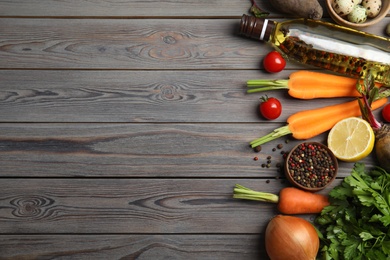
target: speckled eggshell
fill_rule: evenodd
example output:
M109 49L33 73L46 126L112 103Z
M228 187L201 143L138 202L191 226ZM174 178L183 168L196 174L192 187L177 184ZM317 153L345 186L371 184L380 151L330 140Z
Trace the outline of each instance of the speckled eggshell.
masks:
M356 5L354 0L334 0L332 4L332 6L334 10L337 14L341 16L345 16L352 12L355 5Z
M360 5L356 5L351 13L349 13L347 17L350 22L357 23L364 23L367 19L367 9Z
M367 9L367 16L371 18L372 18L376 17L379 13L382 7L382 1L380 0L363 0L362 5L363 7Z

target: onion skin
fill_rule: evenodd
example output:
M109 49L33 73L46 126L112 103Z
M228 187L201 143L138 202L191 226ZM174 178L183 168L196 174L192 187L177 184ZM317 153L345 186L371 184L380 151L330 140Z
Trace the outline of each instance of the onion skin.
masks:
M390 173L390 126L385 124L383 124L379 129L375 130L376 141L375 142L375 151L377 159L378 159L379 165L389 173Z
M265 244L267 253L271 260L315 260L318 252L320 243L318 235L315 229L311 223L299 217L282 215L277 215L268 223L265 235Z

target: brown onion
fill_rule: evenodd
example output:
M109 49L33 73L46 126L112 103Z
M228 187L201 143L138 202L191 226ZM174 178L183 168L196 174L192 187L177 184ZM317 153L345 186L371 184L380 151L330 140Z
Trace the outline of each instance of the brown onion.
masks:
M312 224L306 220L298 217L281 215L277 215L269 222L266 229L265 238L266 251L271 260L315 260L319 249L319 243L320 243L318 235Z

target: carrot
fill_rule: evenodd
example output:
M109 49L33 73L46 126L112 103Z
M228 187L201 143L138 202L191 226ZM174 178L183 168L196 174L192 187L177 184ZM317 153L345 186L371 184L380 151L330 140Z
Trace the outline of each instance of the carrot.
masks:
M247 86L251 89L247 89L247 93L252 93L280 89L287 89L290 96L295 98L302 99L328 98L343 97L359 97L360 95L356 88L356 86L358 79L317 72L303 70L291 73L288 80L251 80L247 81ZM376 83L377 88L381 86L379 83Z
M358 100L354 100L349 102L315 109L298 112L290 116L287 120L287 125L276 129L272 132L262 137L250 142L251 147L253 148L260 145L283 136L290 134L296 139L301 140L312 138L331 129L336 123L343 119L354 116L361 116L361 113ZM379 108L387 103L387 98L380 98L372 103L372 109L374 110Z
M278 211L284 214L311 214L320 213L322 209L330 204L327 196L320 194L302 190L297 188L292 187L288 187L281 189L279 195L269 193L254 191L241 185L236 184L234 190L233 198L242 199L262 201L267 202L276 203Z

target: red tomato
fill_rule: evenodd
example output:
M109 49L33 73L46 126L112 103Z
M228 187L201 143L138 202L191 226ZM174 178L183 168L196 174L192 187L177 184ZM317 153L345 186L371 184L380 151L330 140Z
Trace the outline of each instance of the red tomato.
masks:
M271 51L271 52L267 54L263 61L263 65L266 71L271 72L269 73L274 73L282 71L285 67L286 66L286 62L279 52L275 51Z
M386 122L390 122L390 103L388 104L383 108L382 113L383 118Z
M279 100L273 97L268 98L267 96L263 97L262 96L261 101L262 101L259 106L260 114L261 112L262 116L269 120L272 120L278 118L281 114L282 110L282 106Z

